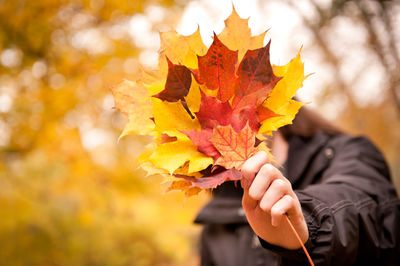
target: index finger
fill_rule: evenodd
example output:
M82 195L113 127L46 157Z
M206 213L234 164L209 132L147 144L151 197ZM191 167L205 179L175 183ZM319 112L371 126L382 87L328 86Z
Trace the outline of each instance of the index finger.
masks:
M241 169L242 176L241 183L243 189L248 189L252 183L255 177L255 176L259 171L263 165L270 162L269 158L266 152L262 151L259 151L254 155L247 160L246 161L243 165Z

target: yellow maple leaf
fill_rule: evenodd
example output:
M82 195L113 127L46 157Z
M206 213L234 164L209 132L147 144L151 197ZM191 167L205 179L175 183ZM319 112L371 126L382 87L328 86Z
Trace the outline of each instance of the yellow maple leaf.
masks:
M189 169L189 162L186 162L183 166L179 168L175 171L174 170L174 175L190 176L193 177L198 178L202 177L201 173L197 172L190 172Z
M304 103L299 102L292 99L298 89L303 86L303 82L308 76L304 76L304 65L300 57L300 51L287 65L281 66L274 66L273 68L275 76L276 75L283 78L276 84L264 104L262 105L280 116L272 117L260 122L261 126L258 133L268 134L287 124L291 124L295 116Z
M179 136L171 132L177 132L177 130L186 131L184 130L200 129L200 125L197 119L192 119L186 111L182 105L180 101L176 102L167 102L156 98L151 99L153 105L154 113L154 120L156 125L155 130L160 133L167 133L171 136Z
M161 78L161 79L154 81L146 83L144 83L144 85L147 89L148 91L148 95L151 96L152 96L160 92L164 89L165 85L165 78Z
M278 83L274 89L274 91L278 91L279 93L283 94L285 99L292 98L296 93L299 88L303 86L303 82L309 75L304 76L304 64L301 60L300 54L301 48L295 57L287 64L283 66L273 66L273 70L275 75L282 78ZM282 102L276 102L275 105L280 105L278 104Z
M259 130L260 133L269 135L274 131L278 130L281 127L292 123L292 122L299 110L305 103L299 102L294 100L290 100L284 104L278 109L281 114L280 116L272 117L267 119L262 122L261 121L261 126Z
M125 80L122 83L112 88L111 89L113 95L115 100L115 108L119 109L122 113L126 114L128 118L128 122L125 127L120 137L120 138L127 135L131 134L148 135L153 135L154 123L151 119L153 115L153 108L150 100L148 91L143 85L140 81L136 82Z
M154 152L157 146L155 142L148 144L145 149L139 157L138 156L137 162L139 162L142 169L146 171L146 176L159 175L161 175L165 177L169 176L169 174L167 170L159 168L155 166L151 163L149 162L149 158Z
M167 62L165 57L168 57L170 61L176 64L181 64L193 69L198 68L197 55L201 55L206 54L207 48L202 41L199 28L192 34L188 36L184 36L179 34L175 31L161 32L160 37L161 43L159 61L159 68L162 73L166 73L167 69Z
M195 79L193 77L190 89L188 94L185 98L188 107L192 113L198 112L200 107L201 97L201 92L200 94L201 88L200 90L201 85L197 83Z
M244 55L249 50L257 49L263 47L263 44L266 32L264 32L256 36L252 36L251 30L248 26L248 19L242 19L237 13L233 6L232 12L230 16L225 20L225 27L223 31L217 36L229 49L234 50L238 50L238 62L240 62Z
M198 172L206 168L213 163L213 159L201 153L197 150L197 146L192 143L189 139L185 140L180 140L176 140L178 141L161 144L156 147L153 153L149 156L148 160L155 166L159 168L167 170L170 174L174 173L177 169L181 167L187 162L189 163L188 173Z
M190 181L182 180L175 180L174 182L173 180L167 189L167 192L175 190L180 190L185 192L185 196L188 197L196 195L201 191L201 189L197 187L193 187L192 183Z

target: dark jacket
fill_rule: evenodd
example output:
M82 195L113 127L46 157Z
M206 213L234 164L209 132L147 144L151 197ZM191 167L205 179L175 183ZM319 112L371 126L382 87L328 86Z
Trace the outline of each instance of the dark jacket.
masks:
M400 265L400 202L392 185L388 168L382 155L373 144L365 138L361 137L354 138L346 135L330 136L319 132L316 136L309 138L294 136L290 138L288 159L282 172L290 181L300 201L309 231L309 237L306 246L315 265ZM233 182L226 182L214 191L214 197L200 212L194 222L204 224L201 240L201 253L202 265L228 266L277 265L308 265L307 258L301 249L293 251L271 245L257 238L248 224L241 204L242 190L239 183L236 187Z

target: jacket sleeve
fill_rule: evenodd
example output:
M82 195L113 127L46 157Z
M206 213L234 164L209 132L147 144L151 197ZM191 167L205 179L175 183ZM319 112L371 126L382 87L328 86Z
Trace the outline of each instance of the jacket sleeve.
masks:
M382 155L366 138L351 138L343 136L336 143L332 143L335 150L335 155L327 169L323 173L318 182L303 189L295 191L300 201L309 231L309 237L306 246L315 265L394 265L399 261L400 221L400 203L390 179L388 168ZM271 245L261 240L263 246L281 255L285 265L306 265L306 257L301 250L291 251Z
M201 234L200 249L200 255L201 261L200 265L203 266L214 266L214 264L212 260L212 255L207 244L207 236L208 226L206 225Z

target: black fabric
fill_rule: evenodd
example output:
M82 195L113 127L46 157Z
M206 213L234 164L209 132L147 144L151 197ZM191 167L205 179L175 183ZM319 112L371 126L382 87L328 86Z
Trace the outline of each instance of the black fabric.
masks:
M285 172L299 198L308 227L310 236L306 244L315 265L400 265L400 201L391 182L388 168L382 155L370 141L362 137L351 137L346 135L330 136L319 132L313 139L294 136L289 140L289 152ZM256 237L247 223L241 204L242 191L240 185L235 186L231 181L217 188L214 198L200 211L195 222L204 224L201 243L202 266L237 265L308 265L307 259L302 250L287 250L270 244Z

